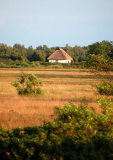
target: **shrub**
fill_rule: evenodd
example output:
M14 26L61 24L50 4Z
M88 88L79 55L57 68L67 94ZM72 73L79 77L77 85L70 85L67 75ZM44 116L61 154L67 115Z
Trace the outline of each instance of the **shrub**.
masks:
M34 63L30 65L32 66L30 67L36 67L36 64Z
M44 160L61 160L59 159L66 160L112 160L113 158L113 119L113 114L112 110L113 102L102 97L97 100L102 110L102 114L97 114L94 109L90 109L82 104L79 107L71 103L68 105L65 104L62 108L57 106L55 109L55 120L51 122L45 123L41 126L37 127L26 127L22 129L20 128L14 129L13 131L9 131L4 129L0 129L0 158L3 159L19 160L17 159L26 160L37 160L35 159Z
M37 94L41 94L42 93L42 89L39 87L37 87L36 92Z
M4 63L0 63L0 68L4 68L6 65Z
M7 59L7 64L12 65L10 64L14 64L14 61L10 59L8 61Z
M109 57L105 54L103 54L99 55L101 54L96 55L92 54L93 55L89 55L89 59L90 60L86 61L86 66L92 68L90 69L95 69L97 71L102 71L107 72L112 70L112 61L110 61Z
M109 80L104 80L106 81L103 81L100 83L96 85L95 86L100 94L103 95L113 95L113 82Z
M36 94L41 94L42 92L42 91L40 87L41 85L42 87L42 81L41 80L37 78L38 77L33 74L28 75L28 77L24 77L26 76L22 74L19 78L18 81L14 81L11 83L15 88L16 86L16 88L18 92L18 94L22 94L20 95L24 94L22 95L29 94L33 94L31 93Z
M106 54L102 55L97 55L91 54L93 55L89 55L89 59L88 64L90 67L91 71L95 73L99 76L99 74L101 78L102 77L104 78L100 81L102 82L96 85L93 85L97 88L97 92L98 90L99 94L104 95L113 95L113 85L112 76L110 72L112 69L113 68L112 65L113 62L110 60Z
M38 61L36 61L35 64L36 66L40 66L40 62Z

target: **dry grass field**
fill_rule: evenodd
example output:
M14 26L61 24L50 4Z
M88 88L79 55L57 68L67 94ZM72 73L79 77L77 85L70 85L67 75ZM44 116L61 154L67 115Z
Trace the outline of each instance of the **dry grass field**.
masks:
M91 84L100 82L99 81L99 77L91 73L87 70L86 71L77 69L58 69L45 67L41 68L42 67L39 67L35 68L13 69L0 69L0 127L6 128L12 130L10 129L20 127L22 128L28 126L35 126L43 124L43 120L49 121L53 120L51 115L54 113L54 106L63 106L65 102L67 105L70 101L71 102L79 106L80 102L76 97L80 98L81 97L86 97L89 101L88 105L93 106L99 114L101 110L96 102L96 100L99 96L96 92L95 88L91 86ZM21 96L17 94L16 88L11 85L12 80L17 80L17 78L23 73L26 75L31 74L31 73L36 75L41 79L42 79L43 84L42 89L43 89L43 93L42 95L34 96ZM93 99L90 101L91 97Z

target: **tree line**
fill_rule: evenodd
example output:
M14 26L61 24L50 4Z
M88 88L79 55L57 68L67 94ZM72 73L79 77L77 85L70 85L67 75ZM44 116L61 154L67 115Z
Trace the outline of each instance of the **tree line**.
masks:
M47 62L47 58L56 50L56 47L52 47L50 48L45 45L36 47L36 49L33 49L32 45L27 48L26 49L24 45L19 44L15 43L13 47L9 46L5 45L7 44L0 43L0 61L6 60L7 58L7 63L11 64L12 63L21 61L22 62L32 62L36 61ZM88 60L92 58L88 55L95 55L95 56L99 55L103 55L105 59L113 60L113 41L105 41L105 40L101 42L97 42L87 46L82 47L75 45L74 47L70 47L67 43L65 47L60 47L63 49L70 55L73 59L72 63L77 63L85 61L90 61Z
M7 46L6 44L1 43L0 46L0 58L7 58L13 60L13 61L18 60L22 60L26 61L28 60L32 62L33 61L41 61L46 62L48 57L56 50L56 47L52 47L50 48L45 45L36 47L36 49L33 49L32 45L27 48L24 47L26 46L19 44L15 44L12 48L11 46ZM88 47L79 47L81 46L70 47L67 43L65 47L60 47L62 48L72 57L74 62L78 62L83 61L85 60L87 55Z

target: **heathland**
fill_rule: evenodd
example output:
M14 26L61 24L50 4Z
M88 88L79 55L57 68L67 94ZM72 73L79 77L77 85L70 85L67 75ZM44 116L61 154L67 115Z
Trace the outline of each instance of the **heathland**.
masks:
M52 66L49 67L26 68L19 69L17 68L13 69L9 69L1 68L0 71L0 123L0 127L11 129L18 127L34 126L41 125L46 119L46 121L50 121L52 120L52 116L51 116L54 112L54 106L63 106L65 102L66 103L72 102L74 104L79 105L80 103L80 99L81 97L85 99L89 106L93 106L99 114L101 110L98 105L96 101L96 100L99 96L96 89L92 86L92 84L96 84L100 81L100 77L96 75L95 75L88 70L74 69L65 69L61 68L61 69L52 68ZM41 87L43 91L44 92L40 95L34 96L24 96L18 95L16 88L11 85L11 82L18 79L18 77L22 74L28 75L32 73L42 80L43 86Z
M66 69L50 65L48 66L43 66L32 68L1 68L0 71L0 158L5 160L9 159L14 160L33 160L37 159L42 160L89 160L102 160L113 159L113 115L112 108L113 104L112 99L112 95L101 96L97 90L97 87L94 86L101 83L101 74L96 74L92 73L87 69L78 69L72 68ZM31 73L35 75L42 80L43 86L41 86L43 92L41 94L31 95L19 95L18 92L14 86L11 85L12 81L16 81L23 73L26 77ZM108 89L111 89L110 83L106 83L106 87L99 86L102 92L104 91L108 93Z
M32 46L27 49L23 46L16 44L12 47L6 47L8 46L0 43L0 120L0 159L23 160L33 160L37 159L42 160L102 160L113 160L113 96L113 42L101 41L87 47L80 47L76 46L72 48L67 45L64 50L72 56L73 60L71 64L48 63L46 58L56 49L45 46L38 46L35 51ZM43 85L40 88L36 88L36 85L41 85L41 81ZM37 80L38 77L42 81Z

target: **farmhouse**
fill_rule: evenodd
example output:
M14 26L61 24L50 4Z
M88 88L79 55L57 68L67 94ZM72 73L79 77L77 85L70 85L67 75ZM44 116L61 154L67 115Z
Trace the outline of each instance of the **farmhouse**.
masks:
M74 60L61 48L57 47L56 51L46 59L50 61L49 62L55 63L53 62L64 63L71 63L71 60Z

